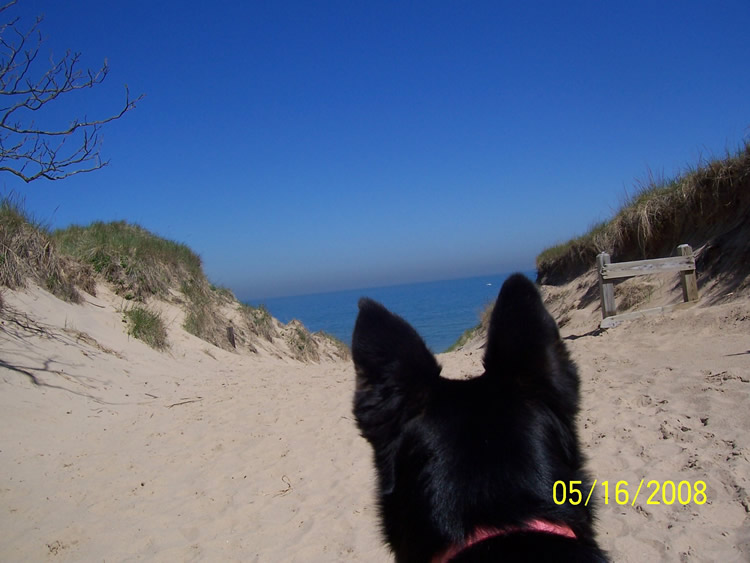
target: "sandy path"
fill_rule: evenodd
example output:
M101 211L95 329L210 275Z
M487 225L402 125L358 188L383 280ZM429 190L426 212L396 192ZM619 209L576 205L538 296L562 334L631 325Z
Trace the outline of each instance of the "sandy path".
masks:
M373 479L369 447L357 432L350 413L354 371L346 361L314 364L226 353L175 329L170 353L159 353L126 336L116 300L105 293L84 306L67 305L39 290L5 294L7 307L29 314L0 324L0 527L0 560L7 561L345 561L390 561L389 553L380 545L372 495ZM750 308L744 303L683 311L662 319L634 322L597 336L571 328L562 331L582 372L583 402L580 426L593 477L612 483L626 479L635 487L640 480L707 482L706 504L647 505L645 488L635 505L618 505L612 497L605 507L603 489L594 491L600 506L599 537L616 561L746 561L750 556L750 444L746 433L750 425ZM480 372L481 350L476 348L440 357L447 373L454 376Z
M3 361L0 403L3 432L0 440L2 560L186 560L289 561L388 560L379 544L371 500L370 452L355 428L349 411L353 385L350 366L343 362L315 366L225 353L197 340L174 345L171 355L157 353L136 341L123 339L122 329L102 309L97 344L90 344L63 330L51 323L22 322L29 328L6 322L0 335ZM49 306L66 309L55 316L67 318L68 325L97 325L97 319L81 318L82 308L55 302L43 293L34 293L10 304L41 317ZM120 358L99 348L111 348Z
M750 557L750 391L750 319L744 307L727 307L709 312L701 308L658 319L638 321L603 334L568 341L582 374L583 406L580 424L593 478L610 483L610 504L604 505L604 489L598 487L600 539L616 561L747 561ZM691 483L694 494L696 481L706 482L707 501L701 505L663 502L673 499L671 486L657 492L651 500L662 504L647 504L657 485L647 487L649 480L658 481L660 490L666 481ZM622 480L628 481L629 503L619 505L614 497L616 482ZM632 501L641 479L646 479L634 506ZM687 498L687 485L683 485L683 499Z

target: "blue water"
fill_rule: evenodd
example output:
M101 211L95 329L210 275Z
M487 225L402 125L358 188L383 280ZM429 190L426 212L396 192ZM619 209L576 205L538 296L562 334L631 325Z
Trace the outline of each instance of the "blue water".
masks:
M358 309L357 304L360 297L366 296L380 302L393 312L404 318L415 327L430 348L437 353L444 351L454 343L464 331L477 325L482 311L496 298L502 284L509 274L499 274L464 279L430 282L299 296L265 299L263 303L274 317L285 323L293 319L300 320L310 331L324 330L350 345L352 332ZM535 272L525 272L533 281Z

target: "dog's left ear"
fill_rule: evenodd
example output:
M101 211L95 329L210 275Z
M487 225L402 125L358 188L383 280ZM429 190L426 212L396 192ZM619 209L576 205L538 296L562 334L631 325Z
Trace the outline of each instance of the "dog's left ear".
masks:
M421 403L421 398L440 374L440 368L436 360L416 331L403 319L391 313L383 306L369 299L364 298L359 301L359 313L354 329L352 343L352 355L356 373L356 386L354 406L354 413L362 433L377 449L391 443L399 433L403 422L413 416Z

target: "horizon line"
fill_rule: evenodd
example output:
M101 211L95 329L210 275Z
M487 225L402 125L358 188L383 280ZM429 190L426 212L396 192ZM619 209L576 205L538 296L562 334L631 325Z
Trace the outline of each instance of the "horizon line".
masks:
M320 291L316 291L308 293L295 293L270 297L243 299L237 298L241 303L248 304L253 301L261 305L268 300L283 299L299 297L305 297L338 293L359 291L376 290L387 288L393 288L412 285L416 285L436 283L451 281L475 279L492 276L496 277L503 276L509 276L517 272L527 275L533 273L534 283L536 283L537 268L527 269L529 270L518 268L503 272L497 272L466 276L447 277L436 279L430 279L408 282L388 283L381 285L376 285L361 287L348 287L339 289Z

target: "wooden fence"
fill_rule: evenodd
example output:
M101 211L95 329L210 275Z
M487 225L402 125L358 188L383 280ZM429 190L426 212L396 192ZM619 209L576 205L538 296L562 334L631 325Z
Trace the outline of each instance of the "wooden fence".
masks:
M679 255L674 257L630 262L611 263L609 254L603 252L597 256L597 264L599 275L602 317L601 328L609 328L617 325L623 321L650 315L664 313L697 301L699 299L695 269L695 261L692 249L688 244L678 246ZM636 276L662 273L680 271L684 303L670 305L626 313L617 315L614 294L614 281L625 279Z

